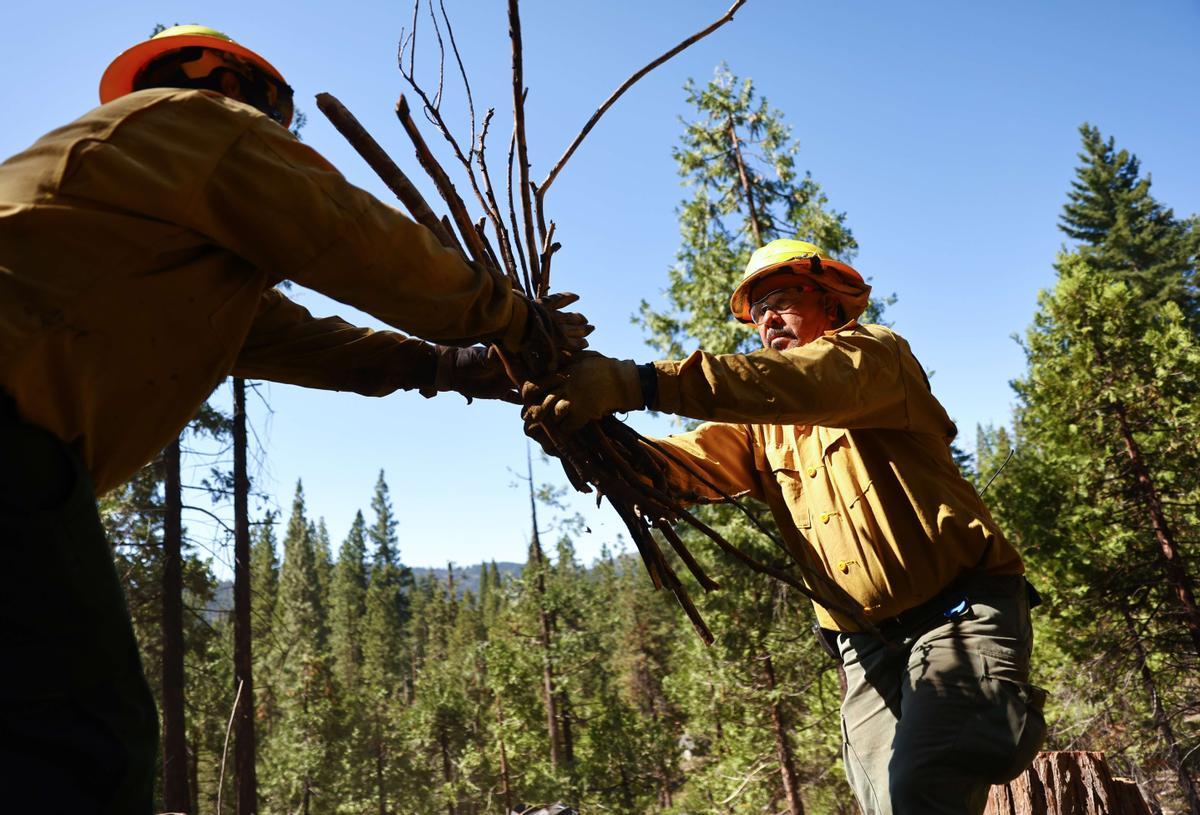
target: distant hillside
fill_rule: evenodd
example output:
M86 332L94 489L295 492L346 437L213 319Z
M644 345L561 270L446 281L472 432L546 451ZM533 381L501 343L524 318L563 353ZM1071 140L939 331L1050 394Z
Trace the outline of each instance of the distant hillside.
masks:
M202 612L202 617L212 624L219 615L231 612L233 607L233 581L219 581L212 604ZM468 588L478 596L481 571L481 564L466 567L455 565L454 574L456 593L461 596ZM419 580L431 574L439 581L445 581L448 573L447 568L411 567L415 579ZM520 576L524 564L512 562L499 562L495 564L505 578Z
M456 593L460 595L468 589L477 595L479 591L479 584L482 566L478 564L467 567L456 565L454 567L454 577ZM446 568L410 567L416 579L419 580L431 574L439 581L446 581L448 571ZM495 564L505 578L519 576L523 568L523 564L511 562L499 562Z

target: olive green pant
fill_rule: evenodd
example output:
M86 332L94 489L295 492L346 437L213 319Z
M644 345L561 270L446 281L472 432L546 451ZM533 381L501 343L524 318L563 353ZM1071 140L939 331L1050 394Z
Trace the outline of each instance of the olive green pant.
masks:
M73 451L48 432L17 420L0 392L0 648L5 657L0 672L0 787L4 811L48 813L151 813L157 760L157 717L154 701L144 676L126 604L99 517L91 482Z
M847 776L865 815L959 815L983 813L990 785L1010 781L1031 762L1044 738L1043 690L1028 684L1032 633L1024 578L977 576L946 604L948 610L961 595L968 600L962 614L950 619L940 611L885 629L888 645L869 633L840 634L838 640L849 686L842 706L844 757Z

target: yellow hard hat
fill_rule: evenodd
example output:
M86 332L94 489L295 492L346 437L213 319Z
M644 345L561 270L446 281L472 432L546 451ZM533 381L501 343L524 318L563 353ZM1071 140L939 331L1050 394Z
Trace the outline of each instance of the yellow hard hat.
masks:
M750 324L750 294L756 283L769 276L785 277L790 275L818 285L839 300L847 319L857 318L866 308L871 288L857 271L847 264L831 259L816 244L792 239L777 239L756 250L751 256L744 275L732 294L730 305L732 313L740 321Z
M168 52L188 47L200 47L234 55L246 60L286 86L286 82L280 72L259 54L235 42L227 35L209 27L198 25L178 25L166 29L124 51L106 69L100 81L99 93L101 103L106 103L133 91L138 74L153 60Z

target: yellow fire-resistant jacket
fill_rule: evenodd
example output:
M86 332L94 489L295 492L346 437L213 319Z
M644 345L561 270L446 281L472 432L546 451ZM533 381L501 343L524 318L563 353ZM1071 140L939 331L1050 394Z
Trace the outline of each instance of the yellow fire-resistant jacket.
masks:
M51 133L0 166L0 386L14 398L22 416L75 445L101 493L120 483L176 436L211 390L228 374L373 395L430 383L433 370L429 346L398 334L355 327L336 318L316 319L271 286L287 278L425 338L457 344L498 339L513 348L525 330L526 308L503 278L465 263L436 243L428 231L348 183L329 163L277 124L246 105L206 91L152 89L122 97Z
M781 352L768 349L745 355L714 355L698 351L682 362L657 362L660 410L709 421L693 431L658 441L689 465L667 461L672 487L696 502L721 501L721 493L752 496L768 503L786 545L810 568L829 577L874 621L884 620L928 600L965 572L976 570L997 574L1022 574L1021 558L1000 532L972 485L961 476L948 448L956 429L932 393L922 368L904 339L885 327L852 322L802 347ZM849 618L816 606L818 621L826 628L851 632L857 627Z

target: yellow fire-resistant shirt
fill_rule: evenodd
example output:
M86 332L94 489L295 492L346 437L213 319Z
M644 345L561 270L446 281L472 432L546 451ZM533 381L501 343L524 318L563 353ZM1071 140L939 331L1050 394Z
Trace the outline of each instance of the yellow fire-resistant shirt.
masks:
M882 621L933 597L963 573L974 570L997 574L1022 574L1021 558L1000 532L973 486L961 476L948 447L957 429L932 394L922 368L904 339L885 327L852 322L804 346L782 352L768 349L745 355L714 355L698 351L682 362L657 362L660 410L709 421L693 431L658 441L690 464L688 468L667 460L672 487L696 502L722 501L721 494L754 496L768 504L787 547L811 569L830 578L873 621ZM826 628L851 632L858 627L847 617L816 606L818 621Z
M122 97L49 134L0 166L0 387L14 397L21 415L76 446L101 493L122 482L179 433L211 390L228 374L375 395L428 383L433 371L429 346L394 332L373 332L334 318L316 319L271 286L287 278L423 337L459 345L498 339L513 348L525 330L526 308L503 278L465 262L438 244L427 230L347 182L328 162L281 127L250 107L207 91L152 89Z

